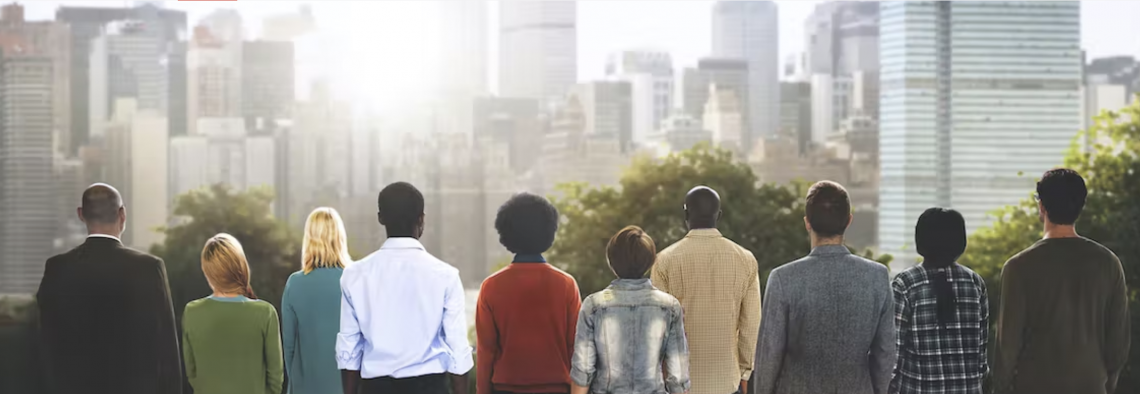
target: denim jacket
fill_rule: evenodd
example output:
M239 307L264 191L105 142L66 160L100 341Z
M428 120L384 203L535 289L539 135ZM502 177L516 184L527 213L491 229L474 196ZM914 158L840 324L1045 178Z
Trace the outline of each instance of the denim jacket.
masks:
M690 387L688 350L683 324L683 314L680 302L672 296L656 289L648 279L617 279L607 288L586 298L579 314L570 378L577 386L590 387L590 392L602 394L657 394L686 392Z

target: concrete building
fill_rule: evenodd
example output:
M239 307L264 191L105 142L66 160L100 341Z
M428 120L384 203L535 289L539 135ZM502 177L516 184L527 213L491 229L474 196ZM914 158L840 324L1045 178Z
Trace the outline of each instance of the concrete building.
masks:
M531 191L543 195L561 195L556 186L570 182L585 182L593 186L617 186L622 171L629 163L629 157L623 154L618 136L606 133L589 133L583 106L576 95L571 95L551 120L551 129L545 136L541 151L542 160L539 161L539 176L538 185Z
M618 139L620 148L623 153L629 152L633 149L632 138L632 87L630 83L617 81L596 81L574 85L570 91L570 95L574 97L581 106L585 124L584 132L589 135L600 136L609 136Z
M710 131L713 144L741 155L745 154L750 148L744 144L745 131L743 121L743 114L748 110L741 103L738 97L739 92L732 88L723 88L716 85L710 85L710 98L706 104L703 124Z
M507 144L509 166L516 173L523 173L533 168L541 158L533 153L541 150L545 120L541 112L539 99L482 97L474 101L474 141L488 140Z
M313 93L309 100L297 103L295 110L295 124L289 131L287 143L288 168L282 169L288 173L289 183L286 189L278 191L278 202L286 205L288 222L300 227L310 211L316 207L330 205L349 194L350 189L352 155L353 115L351 106L347 103L334 99L326 86L320 85L312 89Z
M169 46L159 27L149 25L143 20L114 21L106 25L101 34L92 40L86 69L91 73L83 80L87 82L89 117L87 122L92 136L101 135L107 120L113 115L115 101L122 98L136 98L139 110L152 110L163 116L167 114L170 96L169 89L170 82L169 69L165 63L168 56ZM79 94L78 88L72 94Z
M643 150L656 157L663 157L669 154L690 149L701 143L711 144L713 138L711 132L704 128L701 121L688 115L682 111L675 111L672 115L664 120L660 130L650 136Z
M815 74L812 78L811 100L812 122L812 141L816 146L824 144L828 137L837 131L842 121L851 114L852 96L852 78L846 75L834 76L827 74Z
M723 88L731 88L738 91L743 107L748 108L749 78L748 64L745 60L716 58L703 58L698 61L698 68L688 68L684 70L682 77L682 107L686 113L698 119L703 119L705 105L709 98L709 87L714 84ZM746 125L748 122L748 115L747 111L744 115Z
M466 97L481 96L489 93L488 78L488 2L484 0L437 3L441 19L440 72L440 87L444 95L461 95Z
M810 75L819 74L846 75L859 70L878 70L878 54L880 6L878 2L848 1L830 1L818 4L805 22L804 30L805 38L805 74Z
M808 82L781 82L781 123L779 137L793 140L797 142L799 152L803 154L811 147L812 127L812 84Z
M505 97L537 98L556 103L577 80L577 14L576 1L553 1L529 2L512 1L499 3L499 95Z
M261 32L258 37L262 40L269 41L290 42L299 37L317 30L316 21L312 13L311 6L306 4L299 7L297 12L286 13L268 16L262 20L261 27Z
M1094 59L1085 66L1085 83L1089 85L1119 85L1125 87L1126 102L1131 103L1135 95L1140 92L1140 61L1131 56L1114 56Z
M674 80L674 70L670 53L654 51L628 50L611 54L607 60L606 74L609 79L626 81L631 84L633 113L633 143L638 144L644 143L650 134L654 134L673 110Z
M712 35L713 57L744 59L748 65L748 93L745 102L748 121L743 141L746 146L751 146L752 141L763 137L774 136L779 128L779 47L778 10L774 1L718 1L713 8Z
M294 46L293 42L255 41L248 41L243 44L241 69L243 70L242 87L242 117L247 120L247 127L252 127L256 119L274 120L279 119L288 119L292 117L292 110L295 100L295 81Z
M88 181L84 161L77 158L65 159L62 152L56 152L53 179L55 187L56 207L54 211L57 216L57 220L55 224L56 235L53 241L53 255L64 253L83 243L87 235L86 227L76 214L76 208L81 205L81 196L86 187L92 183Z
M53 21L29 21L25 19L23 6L18 4L8 4L0 8L0 46L3 50L4 56L46 56L53 59L53 118L53 151L70 152L72 135L71 131L70 97L71 91L70 76L70 28L65 24Z
M63 6L57 9L55 19L68 25L70 29L70 93L71 145L68 149L68 154L75 154L81 146L86 144L91 130L89 109L91 72L90 67L93 40L103 34L106 24L117 21L132 20L141 21L150 28L145 30L160 37L170 50L166 58L170 66L168 74L168 109L171 133L175 135L185 134L183 123L185 119L186 75L178 66L185 58L185 47L176 44L187 38L187 12L164 9L149 2L136 7L128 8Z
M137 99L122 98L116 100L113 115L105 127L104 141L105 163L103 174L107 182L119 189L129 213L122 240L125 245L142 250L148 250L152 245L163 242L164 236L155 229L168 224L169 208L172 199L168 194L168 154L169 138L166 119L154 110L139 110Z
M216 33L203 24L194 29L194 36L187 55L188 79L188 134L193 135L198 133L197 127L200 119L213 118L234 118L243 116L243 88L246 83L243 72L244 58L242 41L230 41L219 35L226 32ZM258 75L255 79L263 77Z
M992 222L986 213L1029 197L1037 176L1062 162L1065 153L1082 124L1080 91L1082 72L1080 41L1080 5L1076 2L926 3L890 2L882 4L882 52L881 127L880 251L896 256L896 268L907 267L916 261L913 245L913 225L923 210L934 205L958 209L965 217L969 233Z
M201 118L198 123L196 135L171 138L171 168L172 177L171 188L176 195L192 190L220 183L238 190L264 187L275 188L277 180L277 136L267 135L251 135L246 131L244 119L238 118Z
M0 216L5 218L0 224L0 250L4 251L0 261L0 288L6 293L24 294L35 292L42 276L44 260L51 255L56 230L53 173L53 115L55 108L55 61L51 56L6 54L0 60L0 181Z

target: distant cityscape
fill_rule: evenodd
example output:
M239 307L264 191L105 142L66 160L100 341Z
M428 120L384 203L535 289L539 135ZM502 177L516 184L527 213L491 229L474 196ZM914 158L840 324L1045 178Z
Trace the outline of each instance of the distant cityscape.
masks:
M119 8L60 6L53 20L28 21L19 3L0 7L0 220L0 294L32 294L38 287L46 258L81 244L87 233L74 212L84 187L103 181L121 190L129 213L123 243L143 250L163 240L157 229L180 220L172 214L175 196L220 182L239 190L269 186L276 192L273 215L298 230L313 207L334 206L345 220L353 253L370 253L385 237L375 219L377 191L392 181L409 181L425 192L427 225L423 240L428 251L459 268L466 286L473 289L495 267L509 258L492 226L498 206L518 190L557 196L556 185L569 182L618 187L623 168L638 156L661 157L705 143L731 151L764 182L835 180L849 188L856 212L848 243L895 256L896 265L915 260L913 222L930 205L960 209L971 232L990 223L986 213L1029 196L1037 175L1059 164L1075 138L1102 111L1123 108L1140 92L1140 61L1130 56L1087 59L1081 47L1080 6L1077 2L825 2L803 22L805 51L780 62L779 23L775 1L719 1L698 18L712 18L710 51L694 65L677 67L668 51L632 49L611 54L599 80L578 80L578 16L575 1L464 1L444 2L438 9L446 55L432 99L398 115L381 115L334 93L328 80L297 81L300 67L324 61L299 47L320 30L310 7L261 20L259 34L250 34L239 11L222 8L192 23L185 12L150 4ZM491 53L487 29L492 12L498 13L498 52ZM495 55L499 85L493 90L486 75ZM300 99L298 82L310 93Z

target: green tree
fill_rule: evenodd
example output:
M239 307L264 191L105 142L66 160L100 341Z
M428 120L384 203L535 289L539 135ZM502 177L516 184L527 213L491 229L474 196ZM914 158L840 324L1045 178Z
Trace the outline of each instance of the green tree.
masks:
M1078 233L1101 243L1116 253L1122 262L1130 292L1133 338L1140 338L1140 241L1140 186L1140 118L1140 100L1134 100L1130 106L1118 112L1106 112L1097 117L1096 124L1078 137L1078 141L1086 137L1095 142L1091 153L1085 153L1075 144L1064 160L1064 166L1076 170L1085 177L1089 193L1085 208L1077 224ZM994 315L1000 310L1000 272L1006 260L1041 238L1043 231L1035 202L1029 197L1017 205L1003 208L994 213L995 221L991 227L981 229L970 237L967 251L959 262L972 268L986 279L991 297L991 310ZM1117 392L1140 392L1140 346L1133 344L1130 360L1121 378Z
M255 189L244 192L236 192L224 185L216 185L209 188L192 191L177 197L175 202L174 215L180 224L161 229L165 235L165 241L152 247L151 252L165 260L176 314L180 320L183 307L190 301L210 295L211 291L201 270L200 259L201 251L207 239L221 232L230 233L241 242L251 269L251 284L258 297L271 303L279 309L284 286L289 275L300 267L300 238L284 224L273 217L271 207L274 197L270 189Z
M550 261L574 276L584 296L603 289L614 277L606 262L605 246L611 236L626 225L638 225L651 234L660 251L686 235L683 211L685 193L694 185L706 185L717 190L721 197L723 215L718 227L723 234L754 253L764 277L773 268L801 257L810 251L810 242L802 221L806 184L799 182L784 186L769 184L759 185L756 177L748 166L735 160L730 152L701 146L660 159L637 157L620 179L620 187L594 187L581 183L558 185L564 196L552 199L563 217L555 243L549 253ZM889 256L882 256L879 261L889 262Z

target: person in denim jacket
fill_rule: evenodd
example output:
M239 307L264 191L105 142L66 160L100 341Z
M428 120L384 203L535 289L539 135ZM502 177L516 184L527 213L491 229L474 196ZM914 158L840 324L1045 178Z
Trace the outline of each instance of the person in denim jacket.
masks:
M630 225L612 237L607 246L607 261L618 278L609 287L588 297L583 301L577 324L575 345L571 366L572 394L598 393L606 394L683 393L690 389L688 348L684 330L682 306L676 298L655 288L645 274L656 260L656 248L652 239L641 229Z

